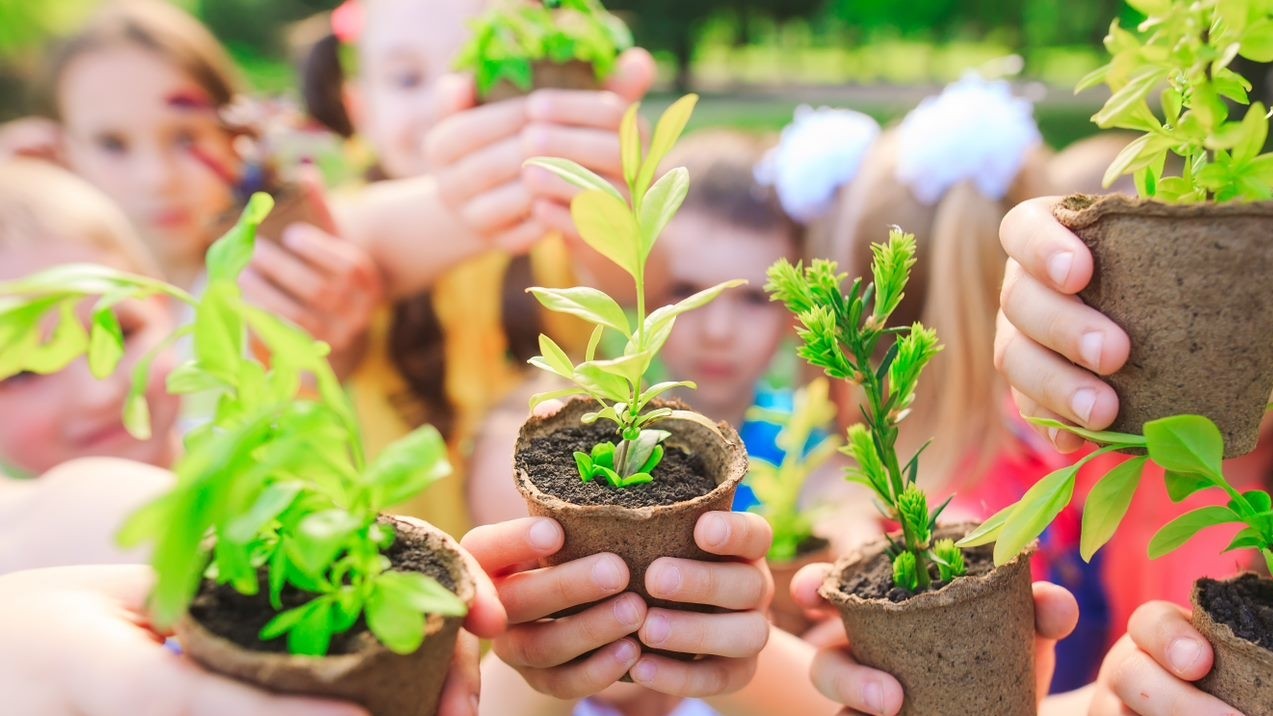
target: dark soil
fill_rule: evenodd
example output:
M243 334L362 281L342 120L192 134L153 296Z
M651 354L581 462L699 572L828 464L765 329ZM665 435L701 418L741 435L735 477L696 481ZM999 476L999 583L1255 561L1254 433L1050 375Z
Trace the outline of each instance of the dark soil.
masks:
M930 565L930 575L933 580L928 588L918 592L914 592L893 586L892 560L888 552L878 555L865 569L856 570L845 576L841 583L841 588L847 593L853 594L864 599L884 599L896 603L901 603L922 592L938 592L949 583L939 581L936 565ZM992 572L995 567L993 560L993 545L965 550L964 554L967 571L966 576L980 576Z
M259 632L276 614L268 600L267 570L263 567L259 572L261 588L256 596L244 596L228 585L219 585L207 580L190 606L190 614L210 631L248 649L270 653L287 653L287 635L267 642L258 640ZM397 539L385 553L395 570L421 572L436 579L448 589L454 591L456 586L446 557L430 550L425 545ZM328 655L350 654L358 649L360 635L368 631L365 621L361 617L349 631L333 637ZM280 594L284 610L299 606L312 599L313 595L288 586Z
M1227 624L1236 635L1273 652L1273 581L1262 579L1253 574L1246 574L1231 582L1221 582L1204 578L1199 581L1200 591L1199 603L1217 623Z
M596 444L608 441L615 442L619 439L609 423L598 422L591 425L581 425L556 432L548 436L531 440L528 448L515 456L516 467L527 472L534 484L544 492L576 505L615 505L631 508L674 504L699 497L714 490L717 483L707 473L700 458L673 447L668 449L662 461L653 472L654 482L627 488L614 488L601 479L583 483L573 456L574 452L589 453Z

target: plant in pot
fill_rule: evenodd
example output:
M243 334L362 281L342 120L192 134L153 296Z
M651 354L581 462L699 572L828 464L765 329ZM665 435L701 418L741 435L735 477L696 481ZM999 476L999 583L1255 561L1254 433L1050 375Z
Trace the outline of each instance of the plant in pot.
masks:
M767 290L800 320L801 357L833 379L850 381L862 391L862 421L848 430L844 452L857 463L846 477L870 490L884 516L899 526L899 531L837 562L819 592L839 609L857 661L897 676L907 695L902 713L927 716L985 713L1013 716L1037 713L1033 650L1034 611L1028 555L996 568L988 547L963 550L954 543L973 528L969 525L942 527L936 524L946 504L930 510L926 495L916 484L920 453L903 463L896 450L898 427L909 411L922 370L940 349L935 332L920 325L889 327L887 321L900 303L915 259L915 238L895 228L886 244L873 245L873 282L856 279L845 295L836 263L817 259L808 267L783 261L771 268Z
M598 0L503 0L474 23L472 38L459 55L456 68L474 73L479 100L493 102L520 96L536 88L595 89L612 73L620 53L633 45L631 33L619 19L607 12Z
M714 559L695 544L693 533L698 518L707 511L729 510L737 487L747 471L747 457L736 431L672 402L660 401L659 396L676 387L694 388L691 382L646 383L646 376L680 314L706 304L741 281L726 282L647 313L645 286L646 260L665 226L680 207L689 189L688 171L676 167L654 181L658 168L685 128L697 98L691 94L672 105L659 121L647 152L637 129L637 105L629 109L621 124L622 162L630 201L604 180L572 162L547 157L529 160L584 189L570 207L579 233L594 250L623 269L635 282L637 304L633 321L611 297L593 288L529 289L547 309L577 316L595 326L583 362L576 365L548 336L540 335L541 354L530 363L567 381L571 387L533 397L532 409L549 399L571 399L552 417L532 417L522 426L515 450L516 483L532 514L554 517L565 530L564 547L548 561L556 565L605 550L617 553L629 566L632 589L653 606L678 606L650 597L645 588L644 573L652 561L665 555L700 560ZM616 333L625 349L617 359L598 359L596 349L607 332Z
M1137 35L1113 24L1105 42L1112 61L1083 79L1079 90L1105 82L1114 94L1093 119L1098 125L1144 132L1119 154L1105 176L1107 186L1123 174L1133 173L1140 198L1069 196L1054 208L1055 216L1090 247L1095 263L1093 279L1080 297L1121 326L1131 338L1131 356L1122 370L1106 379L1119 395L1120 413L1112 430L1138 434L1148 421L1181 413L1205 415L1221 428L1230 457L1252 451L1273 381L1273 352L1268 350L1273 330L1273 285L1264 279L1273 269L1273 254L1268 243L1273 220L1273 155L1262 153L1269 132L1265 106L1249 102L1250 83L1229 66L1238 56L1256 62L1273 61L1273 4L1263 0L1132 0L1128 3L1148 17ZM1164 176L1167 159L1172 153L1183 160L1179 176ZM1162 111L1157 116L1149 103L1159 97ZM1232 110L1250 104L1243 116Z
M803 634L812 624L802 609L791 599L789 585L796 572L805 565L830 560L830 546L827 540L813 534L818 507L801 505L803 488L811 476L826 464L841 445L836 437L819 435L835 418L836 408L829 398L829 385L825 378L820 378L797 390L791 413L755 407L749 411L748 419L765 421L781 427L775 442L784 454L780 465L753 457L746 482L760 502L751 509L764 517L772 527L774 536L768 559L775 586L771 617L775 625L791 633Z
M1224 439L1220 428L1205 416L1177 415L1146 422L1143 435L1083 430L1045 419L1032 420L1040 426L1068 430L1100 446L1088 459L1109 452L1130 452L1130 457L1098 480L1085 501L1080 546L1086 560L1112 538L1125 516L1149 461L1164 469L1167 492L1176 503L1206 490L1219 491L1227 501L1191 510L1164 525L1149 542L1149 557L1156 559L1177 550L1203 530L1222 525L1242 526L1225 552L1242 549L1256 550L1273 569L1273 498L1264 490L1239 491L1223 475ZM1215 656L1213 670L1197 685L1249 716L1273 716L1273 580L1246 573L1226 581L1198 579L1192 595L1194 625L1212 644ZM1012 560L1021 544L1036 537L1072 499L1077 471L1086 460L1046 477L1019 502L989 519L965 544L976 544L996 538L995 561Z
M136 363L123 417L127 430L143 440L150 433L145 393L155 356L189 337L194 356L169 374L166 389L175 394L214 392L218 396L214 418L187 436L174 488L127 519L119 538L124 545L152 544L156 581L148 606L154 625L175 628L183 651L210 669L279 692L331 697L360 703L377 716L426 716L434 714L460 625L476 590L457 544L425 523L380 515L380 510L414 495L449 472L444 443L432 427L416 430L368 465L352 408L326 361L327 347L297 328L245 303L236 282L252 255L256 230L273 203L262 193L251 199L239 224L209 249L207 291L198 298L165 283L96 265L67 265L0 285L0 379L22 372L51 373L85 356L94 375L105 379L119 369L127 341L111 308L123 301L161 296L190 305L195 318ZM246 350L249 335L270 354L267 366ZM84 329L76 309L91 302L90 328ZM301 393L303 376L313 379L313 395Z

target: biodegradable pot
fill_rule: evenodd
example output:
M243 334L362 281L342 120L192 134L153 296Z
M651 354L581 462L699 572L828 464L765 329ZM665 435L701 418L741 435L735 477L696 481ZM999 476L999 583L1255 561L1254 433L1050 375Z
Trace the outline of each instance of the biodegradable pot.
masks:
M790 592L790 584L796 573L802 568L808 565L821 562L830 562L832 557L829 542L823 538L814 537L802 544L800 550L793 560L778 562L770 560L769 565L774 581L774 594L770 609L771 621L781 629L798 636L803 635L814 623L806 617L804 609L795 603Z
M893 674L905 689L903 716L965 716L969 714L993 714L997 716L1033 716L1038 712L1033 651L1035 628L1029 552L988 573L960 578L937 591L923 592L897 603L885 598L866 598L844 591L843 579L870 570L880 560L888 561L887 542L882 540L838 561L823 583L819 593L838 607L857 662ZM972 530L971 524L938 529L936 537L960 538ZM993 545L966 551L970 559L983 556L988 561Z
M1273 284L1267 278L1273 274L1273 203L1169 205L1117 195L1100 197L1069 196L1054 208L1054 215L1090 247L1096 265L1092 281L1080 297L1123 328L1131 339L1131 355L1124 369L1106 379L1120 397L1120 413L1111 430L1141 434L1145 422L1177 414L1200 414L1213 420L1223 432L1228 458L1254 450L1261 420L1273 386Z
M357 636L357 648L351 653L317 658L252 650L213 633L200 621L188 615L175 628L182 650L208 669L275 692L346 700L365 706L373 716L434 716L451 661L463 618L445 618L431 614L427 619L426 638L421 648L411 655L398 655L388 650L367 630ZM422 546L434 554L443 556L459 597L471 605L476 590L457 543L444 533L423 522L409 518L386 518L397 530L399 540Z
M522 469L515 469L516 482L531 515L551 517L561 524L566 537L562 549L542 562L547 566L557 565L604 551L614 552L626 562L630 573L629 589L639 595L651 606L686 609L686 605L652 598L645 589L645 571L655 559L666 556L714 562L721 559L700 549L694 541L695 526L700 516L708 511L730 511L737 488L748 470L748 458L736 430L724 423L718 423L719 435L703 425L688 420L664 420L655 426L673 433L664 444L699 457L716 487L706 494L672 504L633 508L611 505L577 505L545 492L534 483L534 476ZM531 417L521 428L516 448L519 453L527 449L532 441L563 429L580 425L582 416L596 409L595 401L574 398L552 417ZM685 407L678 403L655 401L653 407Z
M533 63L532 67L533 85L536 89L596 90L600 88L600 83L597 78L596 72L591 64L576 60L562 64L543 60ZM523 96L528 93L507 80L501 80L481 99L481 103L492 103Z
M1207 588L1227 588L1240 581L1251 580L1263 590L1265 596L1273 595L1273 581L1249 574L1221 582L1205 579L1197 581L1192 595L1193 611L1193 625L1213 646L1214 664L1210 673L1198 683L1199 687L1248 716L1273 716L1273 652L1235 633L1231 626L1212 612L1205 597ZM1273 601L1261 605L1265 610L1273 609Z

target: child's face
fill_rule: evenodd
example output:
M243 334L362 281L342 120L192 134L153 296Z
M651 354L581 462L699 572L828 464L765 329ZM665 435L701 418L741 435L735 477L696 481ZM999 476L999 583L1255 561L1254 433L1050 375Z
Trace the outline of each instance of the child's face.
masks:
M52 375L21 374L0 382L0 462L38 475L70 459L91 456L118 457L168 467L173 458L174 428L179 406L176 398L165 393L166 377L173 367L171 354L160 354L153 366L147 396L151 413L153 438L138 442L125 431L121 417L124 400L131 386L131 370L138 360L168 335L172 327L168 309L157 299L121 303L115 310L126 340L126 353L114 375L102 381L91 376L85 359L79 359L63 371ZM64 243L49 243L36 247L0 248L0 280L11 280L67 262L93 262L128 268L108 254L85 246L71 246ZM88 326L92 301L85 301L80 308L80 319Z
M670 262L671 303L727 280L747 279L748 285L726 291L712 303L680 316L661 356L676 380L694 380L699 386L689 397L705 408L735 405L744 395L749 401L792 322L781 304L770 302L764 290L767 269L780 258L793 258L791 240L781 231L765 232L751 231L698 213L683 213L671 222L663 238Z
M141 48L121 47L83 53L67 66L56 92L65 130L67 159L71 169L109 195L122 207L162 262L201 262L217 218L232 206L232 188L209 165L214 164L234 173L238 169L229 134L222 128L206 94L194 80L156 54Z
M462 46L470 36L468 23L479 14L484 4L482 0L373 0L366 3L366 21L359 43L359 75L351 108L358 132L372 144L382 168L389 176L398 178L422 175L428 170L423 157L425 135L439 119L434 86L439 77L449 73Z

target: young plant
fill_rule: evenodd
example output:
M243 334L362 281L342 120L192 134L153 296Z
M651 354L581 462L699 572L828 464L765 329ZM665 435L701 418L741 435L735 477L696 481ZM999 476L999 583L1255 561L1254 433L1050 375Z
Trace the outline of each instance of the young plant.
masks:
M716 429L714 425L696 413L664 407L647 410L654 398L677 387L696 388L692 381L663 382L647 387L645 378L680 315L711 302L725 290L746 283L740 280L724 282L647 314L645 280L647 259L663 230L679 209L689 191L689 171L678 166L654 181L658 168L684 131L698 97L691 94L673 104L660 119L647 152L637 128L638 105L630 107L621 124L622 164L630 200L604 179L573 162L552 158L534 158L527 164L542 167L585 190L572 201L572 216L583 241L633 277L636 291L636 316L633 324L616 301L597 289L582 287L563 289L530 288L530 292L549 310L577 316L595 326L583 362L576 365L549 336L539 336L541 355L530 360L531 365L569 380L575 387L533 396L532 409L546 400L588 395L598 402L599 410L584 416L587 424L603 418L616 424L619 441L600 443L588 453L574 453L583 481L601 477L615 488L649 483L664 454L662 443L671 433L651 427L666 418L691 419ZM622 357L605 360L596 359L597 347L606 331L616 331L626 342Z
M190 337L194 356L168 375L167 390L174 394L210 393L217 397L215 416L185 438L185 453L176 466L177 486L130 517L118 537L125 547L152 542L157 580L150 599L151 618L162 628L172 624L184 613L206 578L250 596L265 590L276 615L259 633L263 642L286 635L291 653L324 656L333 637L352 628L361 618L384 645L397 653L415 652L425 636L425 614L463 615L466 605L435 580L420 573L393 571L383 552L395 540L392 528L376 521L381 510L408 499L450 472L444 443L435 429L424 427L386 449L375 462L367 465L360 430L350 403L325 358L330 349L296 327L244 302L236 281L252 256L257 227L273 206L267 194L253 196L239 223L207 252L208 290L199 298L162 282L96 265L67 265L0 285L0 380L21 372L54 373L84 355L94 375L104 379L119 368L126 341L112 308L121 302L163 295L193 307L194 319L137 362L122 419L130 433L142 440L150 434L145 392L153 360L179 340ZM90 329L85 330L75 309L92 300ZM269 353L268 365L251 356L249 337ZM302 398L301 387L303 376L312 377L317 395Z
M789 413L754 407L748 414L749 419L765 421L782 427L775 442L785 455L780 466L753 456L747 482L761 503L752 509L763 516L772 526L774 537L768 558L777 562L793 560L798 554L799 548L813 537L813 522L810 511L801 509L799 499L805 483L840 447L840 441L832 435L823 438L809 451L814 436L834 420L836 409L828 397L829 389L827 380L819 378L796 392L793 411Z
M542 2L519 0L504 0L475 23L472 38L462 51L456 65L457 69L474 72L476 78L478 94L484 98L500 82L506 80L521 90L529 92L533 87L533 67L536 62L545 61L561 64L577 61L592 65L598 80L603 81L612 73L619 53L633 45L631 33L620 20L606 12L598 0L546 0Z
M1092 120L1103 128L1125 128L1145 133L1119 153L1103 179L1107 187L1124 174L1133 174L1139 194L1169 203L1239 200L1254 201L1273 198L1273 155L1262 154L1268 133L1268 119L1264 105L1250 102L1251 83L1229 67L1237 56L1261 63L1273 61L1273 2L1264 0L1129 0L1130 5L1147 16L1136 35L1113 23L1105 42L1112 60L1080 81L1078 92L1105 82L1114 94ZM1171 152L1184 159L1181 176L1163 177L1166 159ZM1155 115L1148 100L1160 87L1161 115ZM1242 118L1231 118L1229 102L1239 107L1251 105Z
M1003 510L960 544L970 546L996 540L995 561L1000 564L1011 559L1024 545L1039 535L1071 500L1078 469L1097 455L1120 451L1136 455L1111 470L1094 486L1084 505L1080 545L1083 558L1088 560L1111 538L1125 516L1149 461L1165 469L1165 483L1170 498L1177 503L1202 490L1220 490L1229 498L1226 504L1197 508L1173 520L1156 533L1149 544L1149 557L1156 559L1177 550L1206 528L1227 524L1245 525L1226 550L1256 549L1273 571L1273 498L1264 490L1239 491L1227 481L1222 470L1224 443L1220 429L1206 417L1181 414L1149 422L1144 425L1144 435L1088 431L1047 419L1032 419L1036 425L1065 430L1101 446L1091 457L1046 477L1018 503Z
M808 268L782 260L770 269L767 290L799 319L802 344L799 355L834 379L848 380L862 389L864 401L860 408L864 421L849 428L844 452L855 460L858 468L850 471L848 479L871 489L883 514L902 526L901 542L891 541L895 586L912 592L928 588L933 578L931 567L935 566L943 582L965 574L963 556L950 540L933 541L935 523L949 501L930 512L926 495L915 483L921 450L902 466L896 448L899 424L909 412L923 367L941 350L935 332L917 323L908 327L887 327L888 319L900 303L915 260L915 239L894 227L887 243L873 245L873 282L864 285L862 277L854 280L847 295L841 292L843 278L835 262L816 259Z

